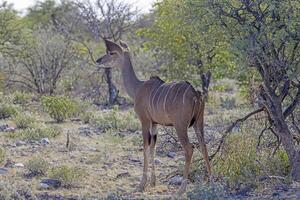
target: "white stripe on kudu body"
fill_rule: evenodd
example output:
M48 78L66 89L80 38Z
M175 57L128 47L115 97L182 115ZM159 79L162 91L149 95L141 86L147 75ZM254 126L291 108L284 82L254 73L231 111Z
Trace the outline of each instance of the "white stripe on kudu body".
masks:
M188 86L185 90L185 91L183 95L183 106L185 103L185 97L188 90L191 86L192 85L188 85Z
M175 82L173 83L172 83L167 92L164 99L163 106L163 111L166 112L166 100L169 93L172 89L177 83Z
M151 97L155 89L157 91L159 87L158 86L157 88L158 84L156 84L151 91L149 97L149 109L152 109L152 98Z
M159 110L158 105L159 107L159 100L162 94L163 96L164 94L164 92L166 88L169 88L165 85L167 84L163 84L164 86L158 97L156 104L156 110L158 111Z
M163 84L159 86L155 92L153 97L152 98L152 103L151 108L155 113L155 109L154 100L157 94L157 92L158 92L160 88Z
M183 84L180 86L179 87L173 100L172 103L173 104L176 99L179 92L181 88L185 86L185 84Z

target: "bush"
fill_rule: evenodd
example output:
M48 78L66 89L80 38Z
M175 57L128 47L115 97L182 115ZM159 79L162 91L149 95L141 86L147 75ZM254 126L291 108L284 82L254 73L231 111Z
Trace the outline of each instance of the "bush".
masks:
M34 193L30 189L26 183L18 181L11 182L7 182L2 180L0 182L0 200L37 200L37 198Z
M240 134L233 134L228 137L225 142L222 149L221 154L216 157L214 161L213 167L215 172L221 174L226 177L230 185L234 185L240 183L251 183L255 182L259 172L259 168L256 162L257 157L256 148L256 142L257 142L256 138L249 134L244 134L238 133Z
M236 99L233 97L224 97L226 98L220 97L220 106L225 109L230 110L231 110L236 107Z
M29 102L31 98L30 95L27 94L23 92L17 91L13 93L13 103L16 104L24 105L28 103Z
M82 181L86 174L83 170L77 167L73 167L65 166L66 165L58 167L52 169L50 172L49 177L61 181L62 185L65 187L72 187L77 185L82 182Z
M229 198L226 191L222 185L218 184L214 184L212 185L207 186L203 185L199 185L194 189L190 192L187 193L188 199L193 200L205 199L206 200L218 200L229 199Z
M42 104L44 111L48 113L55 121L59 123L74 115L77 109L75 103L69 99L65 97L57 96L43 96L41 100L42 100Z
M235 186L241 184L255 186L260 179L261 178L270 175L280 176L284 177L289 175L290 171L288 156L284 150L280 149L272 157L272 150L268 147L263 148L258 152L256 149L257 139L254 135L237 133L232 135L228 136L219 155L217 155L214 159L213 167L215 172L225 178L230 186Z
M17 133L16 132L16 137L20 137L21 139L30 141L33 140L39 140L43 138L53 138L61 134L62 133L62 129L60 127L54 126L50 126L52 127L35 127L24 129Z
M5 158L5 150L1 148L0 149L0 164L4 162Z
M139 129L140 127L140 123L132 111L119 111L118 107L114 107L113 109L105 112L103 111L101 114L92 116L90 120L91 125L97 127L106 131L110 129L116 130L135 131Z
M27 114L21 113L20 113L16 115L13 120L15 123L17 128L24 129L31 127L33 127L33 126L35 122L35 118L32 117Z
M82 112L84 113L80 114L80 118L83 123L87 124L91 122L91 119L95 118L94 114L92 113L94 112Z
M0 119L4 119L9 118L16 115L18 113L18 109L16 107L9 104L4 103L0 105Z
M31 176L37 176L46 175L47 172L49 168L49 163L47 161L40 157L37 157L30 159L26 165L26 167Z

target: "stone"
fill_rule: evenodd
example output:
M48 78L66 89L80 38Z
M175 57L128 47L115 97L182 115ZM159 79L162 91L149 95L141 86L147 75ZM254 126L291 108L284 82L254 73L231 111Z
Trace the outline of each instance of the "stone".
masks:
M2 124L4 125L0 125L0 132L14 132L15 130L15 128L13 127L11 127L7 124Z
M8 170L4 168L0 168L0 175L3 174L9 173L8 172Z
M59 188L61 186L61 182L59 180L55 179L44 179L40 182L39 186L43 188L48 188L46 189L51 188Z
M8 124L2 124L4 125L0 125L0 132L5 132L6 128L9 127Z
M161 159L155 158L155 159L155 163L156 165L160 165L164 163L160 160Z
M79 118L71 118L70 121L75 122L80 122L82 120Z
M176 155L176 153L174 152L168 152L167 155L169 158L174 158Z
M24 166L24 164L22 163L15 163L13 166L13 167L18 168L23 168Z
M26 142L24 141L19 140L16 142L16 146L19 146L26 145Z
M44 145L50 144L50 140L47 138L42 138L40 142L43 146Z
M141 160L138 158L129 158L130 161L136 163L141 163Z
M117 174L116 178L129 177L130 175L130 173L128 172L125 172Z
M177 175L178 176L175 176L170 179L169 180L169 184L172 185L180 185L182 181L182 177Z
M89 127L80 127L79 130L79 134L86 136L92 136L93 134L93 132L91 128Z
M81 157L80 160L80 162L86 162L88 158L86 157Z

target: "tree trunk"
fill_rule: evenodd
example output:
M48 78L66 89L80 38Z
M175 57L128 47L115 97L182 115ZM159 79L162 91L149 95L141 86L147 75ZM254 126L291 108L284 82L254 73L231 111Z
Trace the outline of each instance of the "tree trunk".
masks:
M118 94L119 92L114 84L113 85L112 78L112 73L111 68L107 68L105 69L106 81L108 85L108 101L110 105L112 105L116 103L117 102Z
M284 149L288 155L290 166L292 179L295 181L300 181L300 151L295 145L293 140L293 136L285 120L283 113L282 107L282 103L279 99L278 96L272 95L271 94L268 90L268 94L266 93L262 93L265 100L265 105L268 111L270 117L274 126L274 130L276 134L280 139ZM263 95L266 94L268 95Z
M291 164L291 175L293 180L296 181L300 181L300 166L299 168L300 164L300 153L298 149L295 153L294 158L293 156L293 160Z

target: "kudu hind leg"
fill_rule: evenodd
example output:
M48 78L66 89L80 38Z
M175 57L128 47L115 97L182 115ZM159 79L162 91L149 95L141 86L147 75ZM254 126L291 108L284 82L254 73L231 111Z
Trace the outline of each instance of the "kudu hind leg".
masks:
M196 123L194 126L195 133L199 143L201 152L203 156L203 158L205 162L209 178L211 178L211 168L210 164L209 159L207 148L204 138L203 122L199 122L201 123Z
M186 190L187 185L188 181L189 170L192 158L193 152L193 147L189 140L187 133L187 128L183 128L175 127L180 143L182 146L184 150L185 154L185 164L183 174L183 179L180 188L178 192L179 195L183 194Z
M147 183L148 173L148 169L150 153L150 147L151 139L150 130L150 126L148 125L142 125L143 143L143 150L144 158L143 173L141 181L138 189L142 192L142 190L143 192Z

